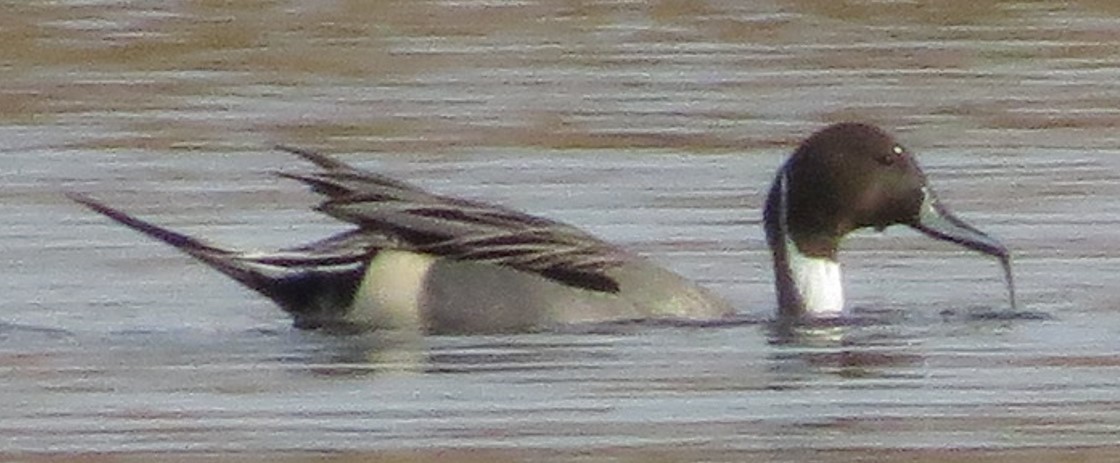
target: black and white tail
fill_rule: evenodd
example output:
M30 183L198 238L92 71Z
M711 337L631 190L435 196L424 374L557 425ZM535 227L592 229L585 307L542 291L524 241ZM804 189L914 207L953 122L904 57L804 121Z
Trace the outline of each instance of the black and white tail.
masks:
M351 250L345 253L317 253L302 249L297 249L268 253L248 253L225 250L191 237L136 218L79 193L69 192L67 197L126 226L167 244L203 262L251 289L271 299L294 317L298 328L346 328L329 326L343 319L361 282L370 258L376 250Z

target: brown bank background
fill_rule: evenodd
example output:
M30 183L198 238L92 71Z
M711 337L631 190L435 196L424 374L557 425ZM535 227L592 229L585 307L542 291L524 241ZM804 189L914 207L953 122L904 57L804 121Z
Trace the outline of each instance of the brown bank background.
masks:
M1120 460L1120 323L1117 272L1120 267L1120 6L1110 1L516 1L0 1L0 367L0 459L24 461L771 461L1074 462ZM435 336L408 343L372 336L337 338L294 331L278 308L176 252L68 203L61 191L82 191L156 222L238 248L273 248L324 236L343 227L308 210L315 197L271 172L307 166L269 146L280 143L318 149L440 192L493 201L566 221L648 255L731 298L746 321L725 326L608 326L509 336ZM776 340L765 322L775 305L758 210L774 171L798 140L829 122L857 119L887 126L917 153L939 194L963 217L1005 241L1014 252L1020 310L1048 316L984 320L969 314L1005 311L1006 297L997 263L903 229L861 233L847 240L843 257L849 302L872 320L860 325L806 330L793 339Z

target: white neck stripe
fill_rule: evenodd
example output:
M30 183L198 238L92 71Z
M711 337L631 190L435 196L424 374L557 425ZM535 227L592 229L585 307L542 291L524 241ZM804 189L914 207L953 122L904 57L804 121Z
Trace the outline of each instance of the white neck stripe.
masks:
M795 289L800 298L806 313L815 317L839 316L843 311L844 301L840 264L830 259L805 256L792 240L788 229L787 218L788 196L788 166L783 168L779 178L781 199L779 210L779 230L782 235L788 268Z

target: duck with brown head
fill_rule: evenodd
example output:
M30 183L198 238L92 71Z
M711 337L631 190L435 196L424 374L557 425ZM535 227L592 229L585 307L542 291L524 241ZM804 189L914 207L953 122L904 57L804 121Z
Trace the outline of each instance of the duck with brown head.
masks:
M280 175L302 182L326 198L316 209L353 226L325 240L268 253L228 250L147 222L76 193L70 198L124 225L177 248L270 299L292 316L296 327L346 333L376 329L405 329L431 333L485 333L535 330L558 324L661 318L712 320L734 315L733 307L723 298L648 259L622 249L571 226L488 203L438 195L310 151L280 147L319 166L318 172ZM780 312L784 318L837 315L844 307L837 253L841 238L855 229L906 224L938 239L948 240L1000 258L1007 266L1007 250L998 242L954 217L937 201L912 156L885 132L865 124L837 124L819 131L805 141L779 171L766 203L765 227L773 257Z

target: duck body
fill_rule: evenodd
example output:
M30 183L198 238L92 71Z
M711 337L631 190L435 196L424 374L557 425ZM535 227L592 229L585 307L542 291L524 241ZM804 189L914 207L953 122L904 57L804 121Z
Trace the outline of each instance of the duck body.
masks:
M731 316L735 311L725 299L642 256L624 250L566 224L485 203L432 194L409 184L355 168L325 156L303 150L282 148L318 164L323 171L309 174L280 174L303 182L328 197L316 209L357 226L327 239L302 246L268 253L231 251L142 220L80 194L69 194L70 198L118 222L187 253L268 298L290 314L296 327L344 334L379 329L417 329L424 332L468 334L533 331L563 324L658 318L709 319Z
M633 256L603 271L603 275L617 283L618 290L602 291L571 286L528 272L480 262L426 258L431 265L425 271L416 292L409 291L400 298L410 302L396 305L392 296L388 298L378 274L367 273L367 281L374 290L361 288L355 309L348 316L359 320L357 326L401 326L418 325L430 332L449 333L517 332L534 330L557 325L657 318L711 319L729 316L734 312L730 304L710 291L640 256ZM396 319L385 319L387 306L404 310L393 314ZM386 265L394 272L399 271L400 265ZM420 316L417 324L411 322L414 313ZM411 299L412 294L420 295L419 299Z

